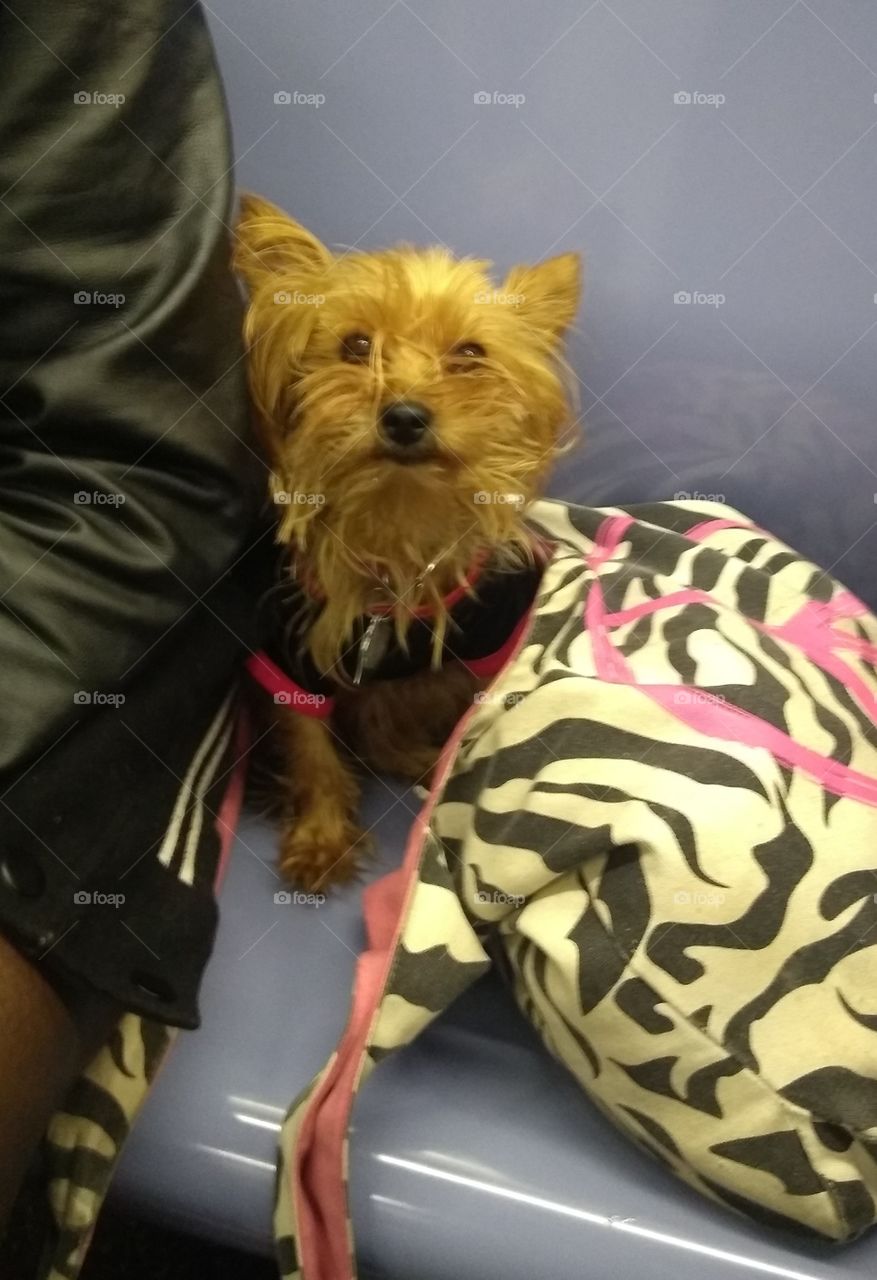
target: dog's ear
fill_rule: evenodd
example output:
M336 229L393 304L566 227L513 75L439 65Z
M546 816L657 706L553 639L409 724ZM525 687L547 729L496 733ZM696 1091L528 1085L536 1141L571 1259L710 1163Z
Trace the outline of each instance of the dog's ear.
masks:
M512 267L503 286L504 293L516 296L515 308L528 324L553 342L559 339L575 318L581 297L583 268L580 256L575 253L566 253L532 266L524 265Z
M332 254L318 239L277 206L261 197L247 193L242 196L239 216L234 236L233 265L252 289L275 277L322 273L332 260Z

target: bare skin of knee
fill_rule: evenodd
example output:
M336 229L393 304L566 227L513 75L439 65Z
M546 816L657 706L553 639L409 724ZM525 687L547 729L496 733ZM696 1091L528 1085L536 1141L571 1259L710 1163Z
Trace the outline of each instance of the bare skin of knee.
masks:
M0 936L0 1236L18 1190L50 1118L67 1089L104 1038L120 1012L107 1000L96 998L74 1017L46 978Z

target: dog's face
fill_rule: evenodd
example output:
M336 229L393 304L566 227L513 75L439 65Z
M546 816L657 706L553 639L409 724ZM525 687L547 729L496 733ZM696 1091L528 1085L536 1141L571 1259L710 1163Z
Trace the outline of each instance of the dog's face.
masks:
M279 209L256 197L244 198L234 261L251 291L247 325L251 386L262 420L281 509L281 536L326 558L383 567L400 580L441 556L465 562L475 547L494 546L512 536L524 504L538 491L570 416L559 368L561 338L579 306L580 266L577 255L566 254L536 266L514 268L500 288L487 276L488 263L454 259L445 250L409 248L335 255Z

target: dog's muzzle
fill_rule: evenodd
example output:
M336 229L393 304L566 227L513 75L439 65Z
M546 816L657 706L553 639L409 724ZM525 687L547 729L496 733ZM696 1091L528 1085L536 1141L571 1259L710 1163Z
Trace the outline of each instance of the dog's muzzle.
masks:
M435 442L431 427L433 413L428 407L419 402L402 400L389 403L381 413L379 423L380 434L391 455L403 460L426 456L434 452Z

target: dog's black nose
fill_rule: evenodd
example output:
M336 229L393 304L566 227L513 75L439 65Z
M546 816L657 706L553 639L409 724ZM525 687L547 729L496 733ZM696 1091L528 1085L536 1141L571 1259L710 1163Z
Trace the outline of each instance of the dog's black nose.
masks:
M404 447L414 445L420 442L430 426L433 416L431 410L421 403L412 401L396 401L386 406L381 414L381 429L385 438L393 444Z

